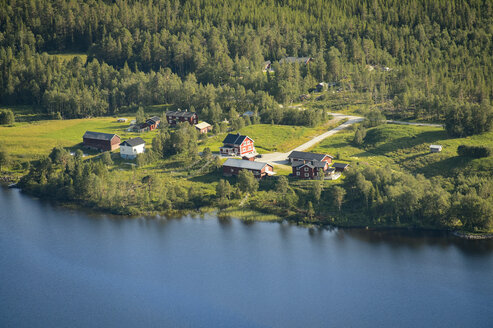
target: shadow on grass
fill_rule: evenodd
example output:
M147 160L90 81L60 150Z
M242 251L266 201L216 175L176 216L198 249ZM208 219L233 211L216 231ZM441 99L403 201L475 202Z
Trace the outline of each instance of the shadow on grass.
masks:
M441 160L430 163L419 169L419 172L424 174L427 177L431 176L440 175L446 177L451 177L464 171L470 164L473 159L468 157L454 156L456 157L451 157Z
M398 138L374 147L370 143L367 150L373 153L382 155L404 149L408 149L424 143L428 143L431 144L439 140L442 140L447 138L445 131L428 131L413 136L409 136Z
M208 183L218 182L221 179L225 179L229 181L230 185L234 183L234 178L229 178L223 177L222 172L216 171L193 177L188 180L195 182Z

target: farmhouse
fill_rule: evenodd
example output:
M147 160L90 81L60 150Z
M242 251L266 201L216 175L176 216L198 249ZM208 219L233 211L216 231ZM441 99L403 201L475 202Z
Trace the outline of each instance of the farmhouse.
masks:
M119 148L120 141L120 137L118 135L98 132L86 131L83 137L83 146L89 148L96 149L102 151L111 151L115 149Z
M149 119L147 119L145 123L148 125L150 131L154 130L154 129L158 128L161 121L160 117L154 116Z
M441 152L442 150L442 146L440 145L430 145L430 152L434 153Z
M288 157L292 167L292 172L293 176L300 178L307 179L313 179L319 177L321 175L325 176L333 171L328 167L332 161L332 156L325 154L310 153L308 152L292 151Z
M227 161L223 165L223 175L226 176L238 175L241 170L248 170L252 172L256 178L260 179L265 176L269 176L274 174L273 166L267 163L238 159L230 159L225 160Z
M198 123L198 117L196 113L195 112L181 111L167 111L166 114L167 121L169 125L173 126L181 122L188 122L192 125L194 125Z
M223 141L223 145L220 149L220 154L225 155L244 156L248 154L255 154L256 152L254 145L254 140L246 136L238 134L228 134Z
M212 127L209 123L205 122L200 122L202 123L195 124L195 128L197 129L199 133L207 133L211 131L212 131Z
M145 142L142 138L138 137L131 139L125 141L120 144L120 155L122 158L129 159L134 159L138 156L136 155L142 153L145 151Z

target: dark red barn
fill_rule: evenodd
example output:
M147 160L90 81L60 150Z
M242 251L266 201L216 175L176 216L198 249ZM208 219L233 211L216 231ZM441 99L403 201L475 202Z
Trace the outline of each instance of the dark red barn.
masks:
M96 149L102 151L111 151L115 149L118 149L121 142L119 135L98 132L86 131L83 137L83 146L89 148Z

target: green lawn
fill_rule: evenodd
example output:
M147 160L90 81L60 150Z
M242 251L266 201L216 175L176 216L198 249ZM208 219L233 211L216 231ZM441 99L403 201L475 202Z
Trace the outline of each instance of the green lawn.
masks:
M376 166L395 165L414 173L422 173L428 176L442 175L451 176L463 170L481 172L493 170L493 157L477 159L457 157L457 147L462 144L471 145L485 145L493 148L493 132L464 138L450 138L442 128L398 125L383 125L368 130L368 138L372 142L362 147L355 147L351 142L355 133L350 131L340 133L325 140L310 150L310 151L326 153L339 157L340 160L354 163L359 162ZM442 153L429 153L429 144L439 144L443 146Z
M15 159L23 159L28 160L39 157L41 155L48 155L52 148L59 145L65 147L77 147L82 141L82 137L86 130L108 133L116 133L124 140L133 137L140 136L149 143L157 132L155 131L140 134L127 132L128 123L117 123L116 118L106 117L99 118L64 120L49 120L30 123L25 122L17 123L13 126L9 127L0 127L0 137L3 145ZM134 117L128 117L129 120Z
M250 136L255 142L255 147L258 153L283 152L287 152L316 136L336 126L332 121L327 124L312 128L308 127L283 125L260 124L247 126L241 129L239 133ZM206 147L208 147L213 151L218 151L227 133L223 133L209 138L200 145L201 150Z

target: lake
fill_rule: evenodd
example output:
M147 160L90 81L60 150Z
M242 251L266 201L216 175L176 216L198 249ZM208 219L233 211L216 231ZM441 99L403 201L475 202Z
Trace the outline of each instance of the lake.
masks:
M58 207L22 194L18 190L0 189L0 327L329 327L491 327L493 323L493 240L473 241L465 240L440 232L378 231L327 229L309 229L282 223L247 223L234 219L219 220L211 214L195 218L188 216L179 219L151 218L130 219L99 215Z

